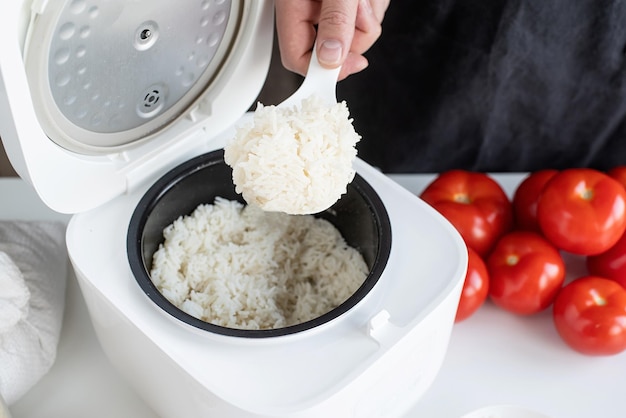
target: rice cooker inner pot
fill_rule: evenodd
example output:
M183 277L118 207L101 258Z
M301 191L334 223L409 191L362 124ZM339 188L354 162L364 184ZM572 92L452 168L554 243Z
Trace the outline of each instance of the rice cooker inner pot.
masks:
M236 337L259 338L274 337L301 332L321 325L350 310L372 290L383 272L389 257L391 246L391 226L386 209L374 189L357 173L341 199L329 209L316 215L329 221L340 231L348 244L361 252L370 270L364 282L351 297L334 309L321 316L299 324L281 328L258 330L237 329L220 326L195 318L175 306L164 297L149 278L153 255L163 241L163 229L180 216L190 214L200 204L212 203L217 196L245 203L232 182L232 169L224 162L222 149L196 157L178 166L163 176L147 191L138 204L131 218L127 238L127 250L130 267L140 287L153 302L173 317L197 328L219 334Z

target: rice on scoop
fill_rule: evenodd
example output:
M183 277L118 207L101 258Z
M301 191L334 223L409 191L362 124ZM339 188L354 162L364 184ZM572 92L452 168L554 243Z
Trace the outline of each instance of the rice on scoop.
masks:
M264 106L259 103L253 117L253 123L238 128L236 135L225 147L225 161L233 170L233 180L237 190L249 204L254 204L266 211L277 211L292 214L311 214L320 212L332 206L346 191L347 186L354 177L353 161L357 155L356 145L361 137L355 132L345 101L331 106L324 105L316 95L302 101L301 107L281 108L274 106Z
M164 229L164 241L153 256L151 279L160 292L173 304L194 317L221 326L242 329L272 329L298 324L318 317L340 305L358 289L367 277L369 270L361 254L347 244L337 229L328 221L309 215L295 216L277 212L266 212L257 207L217 197L214 204L199 205L191 215L180 217Z

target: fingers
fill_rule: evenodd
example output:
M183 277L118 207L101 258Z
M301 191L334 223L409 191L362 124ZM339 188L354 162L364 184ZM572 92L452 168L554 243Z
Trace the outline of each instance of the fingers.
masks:
M350 51L355 30L359 0L325 0L322 3L318 25L317 40L317 53L320 64L325 67L330 68L335 68L343 64Z
M380 36L382 32L381 22L382 22L386 8L389 4L389 0L380 0L376 1L368 0L360 0L358 11L355 23L355 31L353 41L351 48L351 52L362 54L366 52L375 42Z
M383 21L386 11L390 4L390 0L369 0L369 4L373 14L379 23L379 25Z
M339 81L352 74L362 71L368 66L368 61L363 55L376 41L380 36L382 32L381 25L390 0L360 0L359 2L355 24L355 31L352 42L350 52L344 63L339 75Z
M276 20L277 33L282 62L286 69L305 75L307 70L313 44L317 40L317 54L321 65L328 68L343 66L338 79L342 79L367 67L368 61L363 55L381 35L381 24L390 0L275 0Z
M381 24L389 4L389 0L356 0L356 14L351 14L355 3L351 1L335 1L323 0L318 30L318 57L322 65L332 68L343 65L339 75L339 81L350 75L361 71L368 66L368 61L363 55L375 42L380 36L382 32ZM319 41L334 38L328 34L334 34L336 39L343 39L341 55L336 49L333 53L324 50L324 44ZM323 17L325 12L335 16L334 19L329 19L325 22ZM349 49L346 54L345 48L350 38ZM328 52L328 56L324 57L323 54ZM338 5L343 8L334 9ZM338 24L332 26L333 21Z
M316 35L315 25L317 24L319 18L321 6L321 1L301 0L275 0L276 24L277 34L282 64L286 69L297 73L304 76L307 70L311 54L311 50L315 41Z
M361 54L357 54L350 52L343 65L338 76L338 81L342 80L351 75L359 72L367 68L369 64L367 59Z

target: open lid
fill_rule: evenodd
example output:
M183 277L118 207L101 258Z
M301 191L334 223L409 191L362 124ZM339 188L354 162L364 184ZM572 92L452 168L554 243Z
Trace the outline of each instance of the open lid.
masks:
M269 67L273 37L273 10L271 1L203 0L172 2L168 0L103 1L73 0L49 2L45 0L25 1L4 4L0 19L3 35L0 39L0 135L10 160L20 176L31 183L44 202L54 210L64 213L77 213L93 209L196 154L218 147L213 139L237 121L251 105L262 87Z

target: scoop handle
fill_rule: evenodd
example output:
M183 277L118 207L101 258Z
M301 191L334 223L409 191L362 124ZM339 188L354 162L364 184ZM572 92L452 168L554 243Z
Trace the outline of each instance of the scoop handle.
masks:
M288 98L278 106L282 107L299 106L302 100L314 94L316 94L326 105L331 105L337 103L336 94L336 86L341 66L333 69L329 69L322 67L318 60L316 51L317 47L317 40L313 47L308 69L303 82L299 88Z

